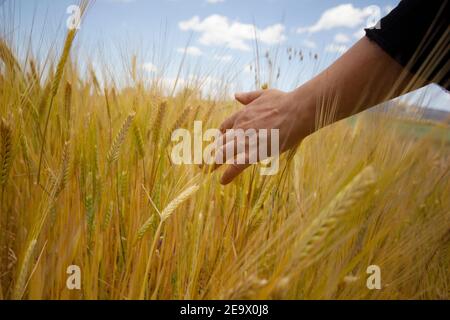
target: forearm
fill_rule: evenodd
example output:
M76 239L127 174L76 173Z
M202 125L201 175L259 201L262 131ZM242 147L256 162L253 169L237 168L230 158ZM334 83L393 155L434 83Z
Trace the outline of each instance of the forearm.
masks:
M333 64L317 76L293 92L294 96L303 99L309 95L309 111L316 113L318 107L326 109L335 108L334 112L335 116L334 121L347 117L405 93L423 86L426 82L412 75L373 42L364 37Z

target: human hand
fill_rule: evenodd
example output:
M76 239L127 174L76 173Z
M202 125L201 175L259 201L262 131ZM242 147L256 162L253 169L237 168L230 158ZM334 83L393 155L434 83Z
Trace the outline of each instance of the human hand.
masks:
M228 159L237 157L237 149L235 148L231 158L226 152L226 145L223 141L227 142L226 131L232 129L244 129L242 130L254 129L258 132L261 129L267 129L269 134L268 141L271 141L270 136L271 129L279 129L279 154L284 152L297 145L300 141L314 130L315 112L314 107L315 101L306 95L303 90L299 89L291 92L285 92L273 89L241 93L235 95L236 100L246 106L224 121L220 127L222 132L221 143L218 147L218 154L223 155ZM258 161L262 161L266 158L260 158L257 145L249 146L248 141L245 141L245 163L241 164L235 161L229 165L221 179L221 184L228 184L244 170L252 164L248 162L249 155L253 153L258 155ZM217 163L216 168L221 165Z

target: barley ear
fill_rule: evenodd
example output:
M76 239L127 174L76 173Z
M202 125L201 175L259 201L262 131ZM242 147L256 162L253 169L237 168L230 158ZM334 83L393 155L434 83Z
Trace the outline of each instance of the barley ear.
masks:
M16 300L21 299L24 293L25 287L26 281L27 283L28 270L29 270L32 258L36 244L37 241L35 239L30 242L30 243L25 253L25 255L22 263L20 269L14 288L13 294L12 296L14 300Z
M3 117L0 124L1 147L0 172L0 185L3 186L7 183L8 178L12 163L12 132L11 128L7 122Z
M326 208L322 210L306 231L300 241L300 251L298 255L299 260L303 260L309 256L320 250L320 246L324 241L327 235L336 227L338 220L351 210L354 205L369 192L376 182L376 176L374 170L370 165L364 169L347 185L339 192Z
M66 82L64 96L64 109L66 120L68 125L70 124L71 114L71 110L72 98L71 100L72 94L72 85L68 82Z
M154 146L157 147L159 144L159 140L162 126L165 114L167 107L167 103L168 102L164 101L158 105L158 108L155 120L153 124L153 129L152 138Z
M63 73L65 65L68 59L71 47L76 34L76 29L71 29L67 34L63 50L52 82L50 94L50 104L48 109L44 127L43 136L40 153L39 160L37 176L36 181L38 185L39 183L43 157L48 127L50 116L52 109L53 104L53 100L57 93L58 89Z
M142 134L140 129L138 125L134 123L133 128L134 138L138 154L140 158L143 158L144 156L145 151L144 148L144 144Z
M137 239L137 240L141 240L150 228L152 225L154 221L155 214L152 214L148 220L142 225L138 232Z
M68 59L70 51L76 34L76 30L75 28L68 31L64 45L64 48L60 57L52 84L51 91L51 97L54 97L56 94L63 74L64 68Z
M20 71L20 66L12 51L3 39L0 39L0 60L2 60L7 68L13 71L16 69Z
M114 207L114 202L112 201L110 201L108 208L106 212L106 214L104 218L103 225L103 229L106 229L109 225L112 218L113 211Z
M63 149L61 162L59 171L54 187L55 197L57 197L64 188L67 183L69 174L70 156L70 143L68 140L65 144Z
M117 134L113 142L107 155L107 159L108 163L112 164L114 162L118 159L120 151L120 149L125 139L129 129L132 123L135 113L130 113L124 122L121 128Z
M198 185L195 185L188 188L179 195L168 204L161 213L161 222L163 222L168 219L175 210L185 201L189 198L200 189Z

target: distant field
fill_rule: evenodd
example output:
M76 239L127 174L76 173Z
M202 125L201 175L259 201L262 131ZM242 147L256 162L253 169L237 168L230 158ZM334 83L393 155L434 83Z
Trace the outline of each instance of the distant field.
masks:
M389 116L391 117L386 117L385 121L391 125L395 126L399 133L408 137L413 137L419 139L431 136L435 142L450 142L450 126L443 121L442 122L426 120L420 120L401 118L394 116ZM349 124L355 125L358 116L348 118Z

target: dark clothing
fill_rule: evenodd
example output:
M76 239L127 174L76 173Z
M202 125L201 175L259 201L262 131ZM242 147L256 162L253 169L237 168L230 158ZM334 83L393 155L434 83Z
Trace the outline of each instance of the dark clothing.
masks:
M380 21L377 26L366 30L366 36L373 41L398 62L412 72L432 82L437 83L446 89L450 91L450 70L449 62L450 30L449 26L450 18L450 0L402 0L399 5Z

